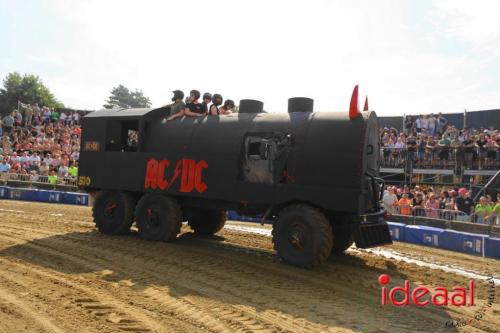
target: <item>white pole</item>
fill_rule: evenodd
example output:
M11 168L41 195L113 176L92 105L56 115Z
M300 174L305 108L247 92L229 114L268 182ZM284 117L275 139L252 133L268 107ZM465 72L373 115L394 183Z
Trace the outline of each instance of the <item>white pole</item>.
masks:
M464 109L463 125L463 131L466 127L467 113L467 111L468 110Z

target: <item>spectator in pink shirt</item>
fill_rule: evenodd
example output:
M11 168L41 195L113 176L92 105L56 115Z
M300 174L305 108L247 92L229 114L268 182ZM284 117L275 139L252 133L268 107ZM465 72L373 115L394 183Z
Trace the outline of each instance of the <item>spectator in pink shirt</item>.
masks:
M439 218L438 210L440 205L434 194L435 193L431 193L425 205L427 217L432 218Z

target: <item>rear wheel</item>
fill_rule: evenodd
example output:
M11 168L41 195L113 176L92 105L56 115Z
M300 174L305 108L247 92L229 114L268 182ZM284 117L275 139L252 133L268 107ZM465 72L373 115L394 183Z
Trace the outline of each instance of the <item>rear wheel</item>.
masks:
M272 233L274 246L278 256L285 262L292 265L305 268L313 268L320 265L326 261L332 251L333 237L331 226L326 216L319 210L313 207L303 204L297 204L286 207L280 212L277 220L274 225Z
M182 213L179 205L176 200L167 196L156 194L146 194L138 202L135 212L136 223L140 237L147 240L156 241L173 241L180 232L182 216Z
M191 227L196 234L207 235L212 235L216 233L221 230L224 226L227 219L227 211L223 210L196 209L195 209L187 212L188 225Z
M92 210L94 221L99 232L106 234L120 234L128 232L133 222L134 214L134 207L135 201L130 193L117 191L103 191L97 193Z

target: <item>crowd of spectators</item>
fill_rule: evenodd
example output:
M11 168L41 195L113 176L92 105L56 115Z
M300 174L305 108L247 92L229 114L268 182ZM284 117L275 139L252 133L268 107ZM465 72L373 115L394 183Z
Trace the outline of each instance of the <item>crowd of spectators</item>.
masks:
M500 169L500 133L498 129L492 128L482 128L458 129L452 125L448 125L446 119L440 114L436 117L431 114L426 116L421 115L415 118L409 116L405 118L405 129L401 132L394 128L381 128L380 133L382 166L389 167L445 168L454 168L457 173L465 168L472 169Z
M74 184L77 176L81 134L80 121L81 115L77 112L60 112L55 109L44 106L40 107L36 104L30 105L20 104L21 107L0 119L0 181L17 181L36 182L54 184Z
M400 188L393 186L388 186L385 190L382 200L384 207L389 214L411 215L415 216L440 219L467 221L477 223L496 224L500 224L500 194L494 199L489 195L482 196L478 203L474 203L469 191L465 188L444 188L437 190L432 187L417 186L410 189L407 185Z

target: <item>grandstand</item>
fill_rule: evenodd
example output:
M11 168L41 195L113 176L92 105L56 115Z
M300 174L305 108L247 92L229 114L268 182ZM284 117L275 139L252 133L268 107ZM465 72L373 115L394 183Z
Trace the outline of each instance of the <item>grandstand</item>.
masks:
M448 128L454 128L458 132L457 136L463 134L469 136L475 143L481 134L486 134L493 142L489 148L476 146L467 148L463 143L463 138L456 146L442 147L435 146L434 149L424 149L420 152L417 147L413 152L405 145L393 146L389 147L382 145L381 150L381 176L390 184L424 184L460 187L464 186L472 189L474 193L478 193L486 184L494 196L500 187L500 178L498 174L500 162L500 137L498 129L500 129L500 109L443 114ZM406 124L419 115L396 117L379 117L380 128L410 135ZM434 135L435 144L441 139L441 135ZM448 150L442 154L447 155L445 160L441 154L443 150ZM492 153L486 153L487 149Z

